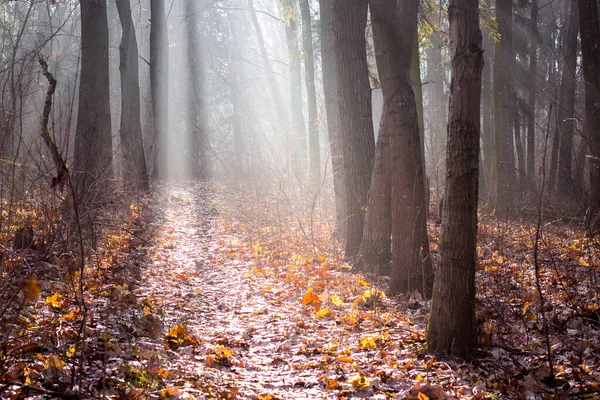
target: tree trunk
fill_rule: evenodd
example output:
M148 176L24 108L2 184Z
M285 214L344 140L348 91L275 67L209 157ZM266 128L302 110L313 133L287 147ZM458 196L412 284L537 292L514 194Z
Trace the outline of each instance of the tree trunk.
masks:
M522 138L521 133L521 128L520 115L517 104L517 97L515 94L515 112L513 120L514 126L513 133L514 131L514 140L516 149L518 164L518 182L520 190L515 194L513 192L513 196L520 198L522 193L526 186L526 173L525 156Z
M310 9L308 0L300 0L300 4L302 20L303 45L305 72L306 86L308 102L308 122L309 144L309 188L312 194L316 195L319 190L321 181L320 162L319 127L319 122L317 112L317 105L315 84L314 57L312 31Z
M565 64L563 68L560 92L557 133L560 135L559 146L558 169L558 192L564 196L570 196L573 189L572 164L573 136L575 127L574 114L576 83L577 45L578 25L577 2L572 1L567 31L564 48Z
M421 155L417 108L410 78L410 62L417 26L418 2L413 0L404 1L401 5L402 10L401 19L396 0L372 0L370 4L375 48L378 68L384 99L384 124L389 124L390 134L391 188L392 234L392 268L390 290L394 293L411 291L416 289L424 294L424 280L420 254L423 226L420 214L425 212L424 203L424 185L423 162Z
M210 167L208 161L208 137L205 124L205 114L202 99L202 82L203 78L202 65L202 60L200 54L200 43L198 35L199 25L198 16L199 12L197 0L186 0L186 12L187 16L186 20L185 31L187 35L187 70L190 84L188 88L188 95L186 100L187 110L187 125L189 136L190 151L186 152L187 160L190 176L195 179L207 179L210 175Z
M81 75L79 89L79 102L75 144L73 171L74 175L73 183L76 195L75 202L87 202L100 199L105 195L113 176L112 159L112 147L109 82L108 31L106 0L87 0L80 2L81 16Z
M358 0L349 2L345 0L333 0L333 26L335 55L338 62L338 88L340 119L340 127L342 142L347 206L346 227L346 243L345 254L347 258L354 257L358 252L363 232L364 212L373 168L374 148L374 137L372 121L371 94L367 62L365 31L367 19L367 0Z
M501 39L496 44L494 58L494 109L495 153L495 178L496 182L494 202L494 208L498 217L506 218L512 215L514 211L515 169L513 134L512 130L513 124L513 71L514 57L512 45L512 0L496 0L498 29Z
M374 166L368 197L366 214L364 224L363 235L358 256L354 265L359 270L380 273L389 273L389 263L391 259L391 237L392 225L391 202L391 171L390 148L390 137L394 128L390 123L389 108L384 104L377 141Z
M440 244L441 261L436 274L427 338L429 351L447 353L462 357L469 356L476 345L475 297L476 246L477 232L477 206L479 151L481 78L483 66L483 57L481 48L482 36L479 27L478 0L450 0L449 13L452 62L452 76L448 130L447 165L446 185L442 218L443 231Z
M345 231L346 201L345 196L345 185L343 164L342 145L340 134L340 126L337 72L337 67L335 53L333 46L333 29L332 25L333 13L333 4L331 0L320 0L321 46L321 53L324 97L326 109L328 134L332 169L336 216L336 231L341 237Z
M168 62L168 36L166 20L165 0L151 0L150 4L151 12L150 51L150 71L152 102L152 107L154 122L154 158L155 176L162 179L167 179L167 167L169 147L168 129L169 125L168 118L168 83L169 75L168 71L169 67Z
M537 61L538 33L538 9L537 0L532 0L531 5L531 18L530 23L533 38L530 43L529 66L529 93L526 116L527 120L527 187L530 192L536 194L535 181L535 115L536 91Z
M433 33L430 37L431 45L427 52L427 76L429 91L429 116L430 122L431 150L432 168L429 175L433 175L438 190L443 187L445 135L447 105L444 90L444 85L442 76L443 70L440 47L441 43L437 33Z
M120 53L120 63L119 68L121 76L121 108L120 135L123 154L123 178L127 186L140 190L149 190L147 168L142 135L140 95L138 69L138 48L135 30L129 0L116 0L116 5L122 28L122 36L119 49Z
M581 29L581 36L584 78L585 82L585 102L587 135L589 154L590 175L589 206L588 216L586 220L586 228L590 234L595 234L598 228L597 223L600 219L600 52L600 24L597 4L595 0L578 0L580 12L579 17Z
M482 120L483 124L481 133L482 143L482 168L479 175L480 179L479 189L481 198L489 201L492 188L494 187L495 181L492 176L494 153L494 137L492 119L492 83L491 60L493 60L494 42L488 33L483 33L484 67L482 74L482 86L481 103Z
M288 9L285 13L287 17L286 22L286 34L290 68L290 86L292 117L292 135L294 144L293 149L294 164L298 174L302 178L306 176L307 158L306 133L304 117L302 109L301 68L301 56L298 48L297 37L296 8L293 1L286 0L285 4Z

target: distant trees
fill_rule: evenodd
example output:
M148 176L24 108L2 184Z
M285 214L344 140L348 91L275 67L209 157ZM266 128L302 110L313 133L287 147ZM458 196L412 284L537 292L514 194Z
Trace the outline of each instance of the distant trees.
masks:
M81 18L81 75L79 89L79 102L75 140L74 161L72 171L74 176L72 180L78 201L88 202L105 195L109 187L109 182L113 176L112 159L112 146L109 83L108 30L106 0L80 0Z
M435 279L427 338L429 351L447 353L463 357L471 354L476 342L475 299L475 285L477 222L478 173L479 163L480 109L481 80L483 65L482 36L479 26L478 0L449 0L450 40L452 63L452 75L448 129L448 142L446 154L446 181L442 221L442 232L440 246L441 259Z

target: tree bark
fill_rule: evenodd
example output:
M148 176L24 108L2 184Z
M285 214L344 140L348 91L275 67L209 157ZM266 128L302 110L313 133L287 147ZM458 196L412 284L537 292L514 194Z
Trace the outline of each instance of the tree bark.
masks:
M567 31L564 48L565 64L563 68L560 92L557 133L560 135L559 146L558 169L557 175L558 181L557 189L563 196L570 196L573 189L572 166L573 137L575 128L574 113L576 85L577 49L577 37L579 29L577 7L577 2L572 1Z
M120 63L119 67L121 78L121 109L120 134L123 157L123 179L128 186L138 190L148 190L149 186L145 154L142 135L140 95L138 68L138 48L134 24L131 14L130 0L116 0L116 5L122 28L122 36L119 49L120 53Z
M169 75L168 71L169 67L168 62L168 34L166 20L165 0L151 0L150 4L151 12L150 47L150 71L152 102L152 107L154 122L154 158L155 176L162 179L167 179L167 164L169 156L168 133L169 122L168 121L168 83Z
M305 122L302 107L302 97L301 62L301 58L297 40L297 27L296 16L297 12L295 4L292 0L285 0L284 5L289 9L285 11L286 19L286 34L288 51L290 68L290 86L292 117L293 156L296 170L301 179L306 176L307 166L307 151Z
M309 188L312 194L316 195L319 191L321 179L320 163L319 122L317 112L317 104L315 82L314 57L312 31L310 9L308 0L300 0L300 4L302 20L303 45L305 72L306 86L308 102L309 166Z
M448 353L462 357L469 356L474 348L476 339L475 299L476 242L477 236L477 206L479 151L481 78L483 66L482 37L479 25L478 0L450 0L449 8L450 36L452 59L452 76L448 132L446 187L442 215L443 231L440 244L441 261L436 274L427 337L429 351L435 353Z
M583 59L583 71L585 82L585 102L587 135L589 156L589 182L590 186L589 195L589 208L586 220L586 228L589 234L597 233L600 216L600 52L600 24L597 4L595 0L579 0L579 18L581 30L582 55Z
M501 37L500 41L496 43L494 59L494 99L495 167L495 185L494 208L498 217L503 218L509 217L514 213L515 166L513 135L512 129L513 125L513 70L514 58L512 42L513 33L512 12L512 0L497 0L496 6L497 14L498 30Z
M336 218L336 231L339 236L343 236L345 229L346 203L342 147L340 128L338 89L337 64L333 44L333 4L331 0L320 0L321 48L321 53L324 97L326 109L328 135L332 168Z
M392 267L390 291L396 293L417 290L424 294L424 279L420 254L423 224L420 214L425 212L424 201L424 172L421 154L416 102L410 79L410 63L417 27L418 2L413 0L403 1L401 14L396 0L372 0L370 4L375 48L378 68L384 99L384 129L389 129L390 138L391 187L392 241Z
M367 64L365 30L367 19L367 0L358 0L349 2L345 0L333 0L333 25L335 55L338 62L338 88L341 136L343 143L343 153L347 208L346 225L346 238L345 256L350 259L357 254L363 234L364 212L373 168L374 148L374 137L372 121L371 94Z
M112 159L112 143L109 86L108 30L106 0L87 0L80 2L81 16L81 75L79 89L79 102L75 143L73 171L74 175L73 180L76 203L88 203L94 200L101 200L107 193L109 183L113 176Z
M197 0L186 0L186 12L187 16L185 30L187 34L187 70L190 84L188 88L187 111L190 151L186 152L190 176L195 179L208 179L210 175L210 168L208 160L208 154L209 142L205 124L205 116L204 107L202 99L202 83L203 79L202 64L202 60L200 54L200 41L198 36L199 22L198 17L199 9Z
M532 0L531 5L531 15L530 24L533 38L530 42L529 67L529 94L527 108L527 182L527 189L534 194L536 193L535 178L535 137L536 89L537 63L538 31L538 7L537 0Z

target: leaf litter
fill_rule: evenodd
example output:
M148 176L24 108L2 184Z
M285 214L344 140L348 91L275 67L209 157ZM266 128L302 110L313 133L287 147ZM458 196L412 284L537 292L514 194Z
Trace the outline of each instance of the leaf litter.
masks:
M86 327L86 347L82 350L76 339L77 323L81 321L74 295L31 274L23 276L23 297L45 311L26 316L46 325L23 329L20 334L3 342L1 394L3 398L67 393L73 367L85 356L85 378L80 384L88 397L127 398L320 399L393 399L594 398L599 394L598 257L598 243L589 241L574 229L564 225L546 227L541 255L543 286L546 298L556 382L550 382L543 342L544 335L531 262L532 228L527 222L502 223L488 217L480 220L477 311L479 351L470 362L438 359L426 353L425 334L429 302L417 292L391 298L386 295L387 279L369 275L355 274L343 260L339 244L335 242L331 222L319 214L290 206L285 196L249 195L207 184L167 187L133 207L126 222L139 234L108 236L105 251L100 251L90 267L100 267L87 285L91 320ZM134 273L116 273L115 265L138 265ZM432 253L436 255L437 227L431 223ZM17 342L29 346L41 346L16 355ZM43 336L44 327L55 327L55 340Z

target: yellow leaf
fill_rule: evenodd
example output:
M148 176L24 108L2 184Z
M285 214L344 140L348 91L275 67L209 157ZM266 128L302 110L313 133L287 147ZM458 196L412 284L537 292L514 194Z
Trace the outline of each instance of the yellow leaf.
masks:
M423 393L419 392L418 395L418 400L429 400L429 397Z
M256 398L259 400L273 400L274 398L271 394L267 394L265 395L260 395Z
M314 292L311 288L309 288L303 298L302 303L302 304L306 305L311 304L320 305L321 301L319 297Z
M227 358L232 356L233 355L233 351L231 349L221 346L217 346L214 351L215 355L220 358Z
M361 285L367 287L371 286L370 285L369 283L362 279L359 279L356 283L357 285Z
M424 378L420 375L419 375L416 377L416 381L420 382L424 380Z
M343 303L342 299L338 296L334 294L330 298L332 304L337 307L341 307L343 304Z
M44 359L45 365L45 369L53 369L57 371L62 371L65 365L65 362L60 359L57 355L53 354L52 353L45 361Z
M367 335L359 340L359 348L360 350L367 349L375 349L377 348L376 337L372 335Z
M24 290L25 298L29 301L36 301L42 288L38 280L34 276L30 275L25 280Z
M56 309L60 309L62 307L63 303L63 298L61 294L57 292L56 292L51 296L50 296L45 299L45 303L49 305L51 307Z
M67 357L71 357L75 354L76 348L75 346L70 346L68 350L66 351L66 355Z
M366 377L358 374L351 378L349 382L355 387L361 389L365 389L369 387L371 383L369 379Z
M582 371L583 371L588 374L590 374L592 372L590 368L585 364L587 363L582 363L580 367L581 367Z
M316 317L319 318L324 318L328 316L330 312L331 311L327 308L322 308L324 309L320 309L316 314Z

